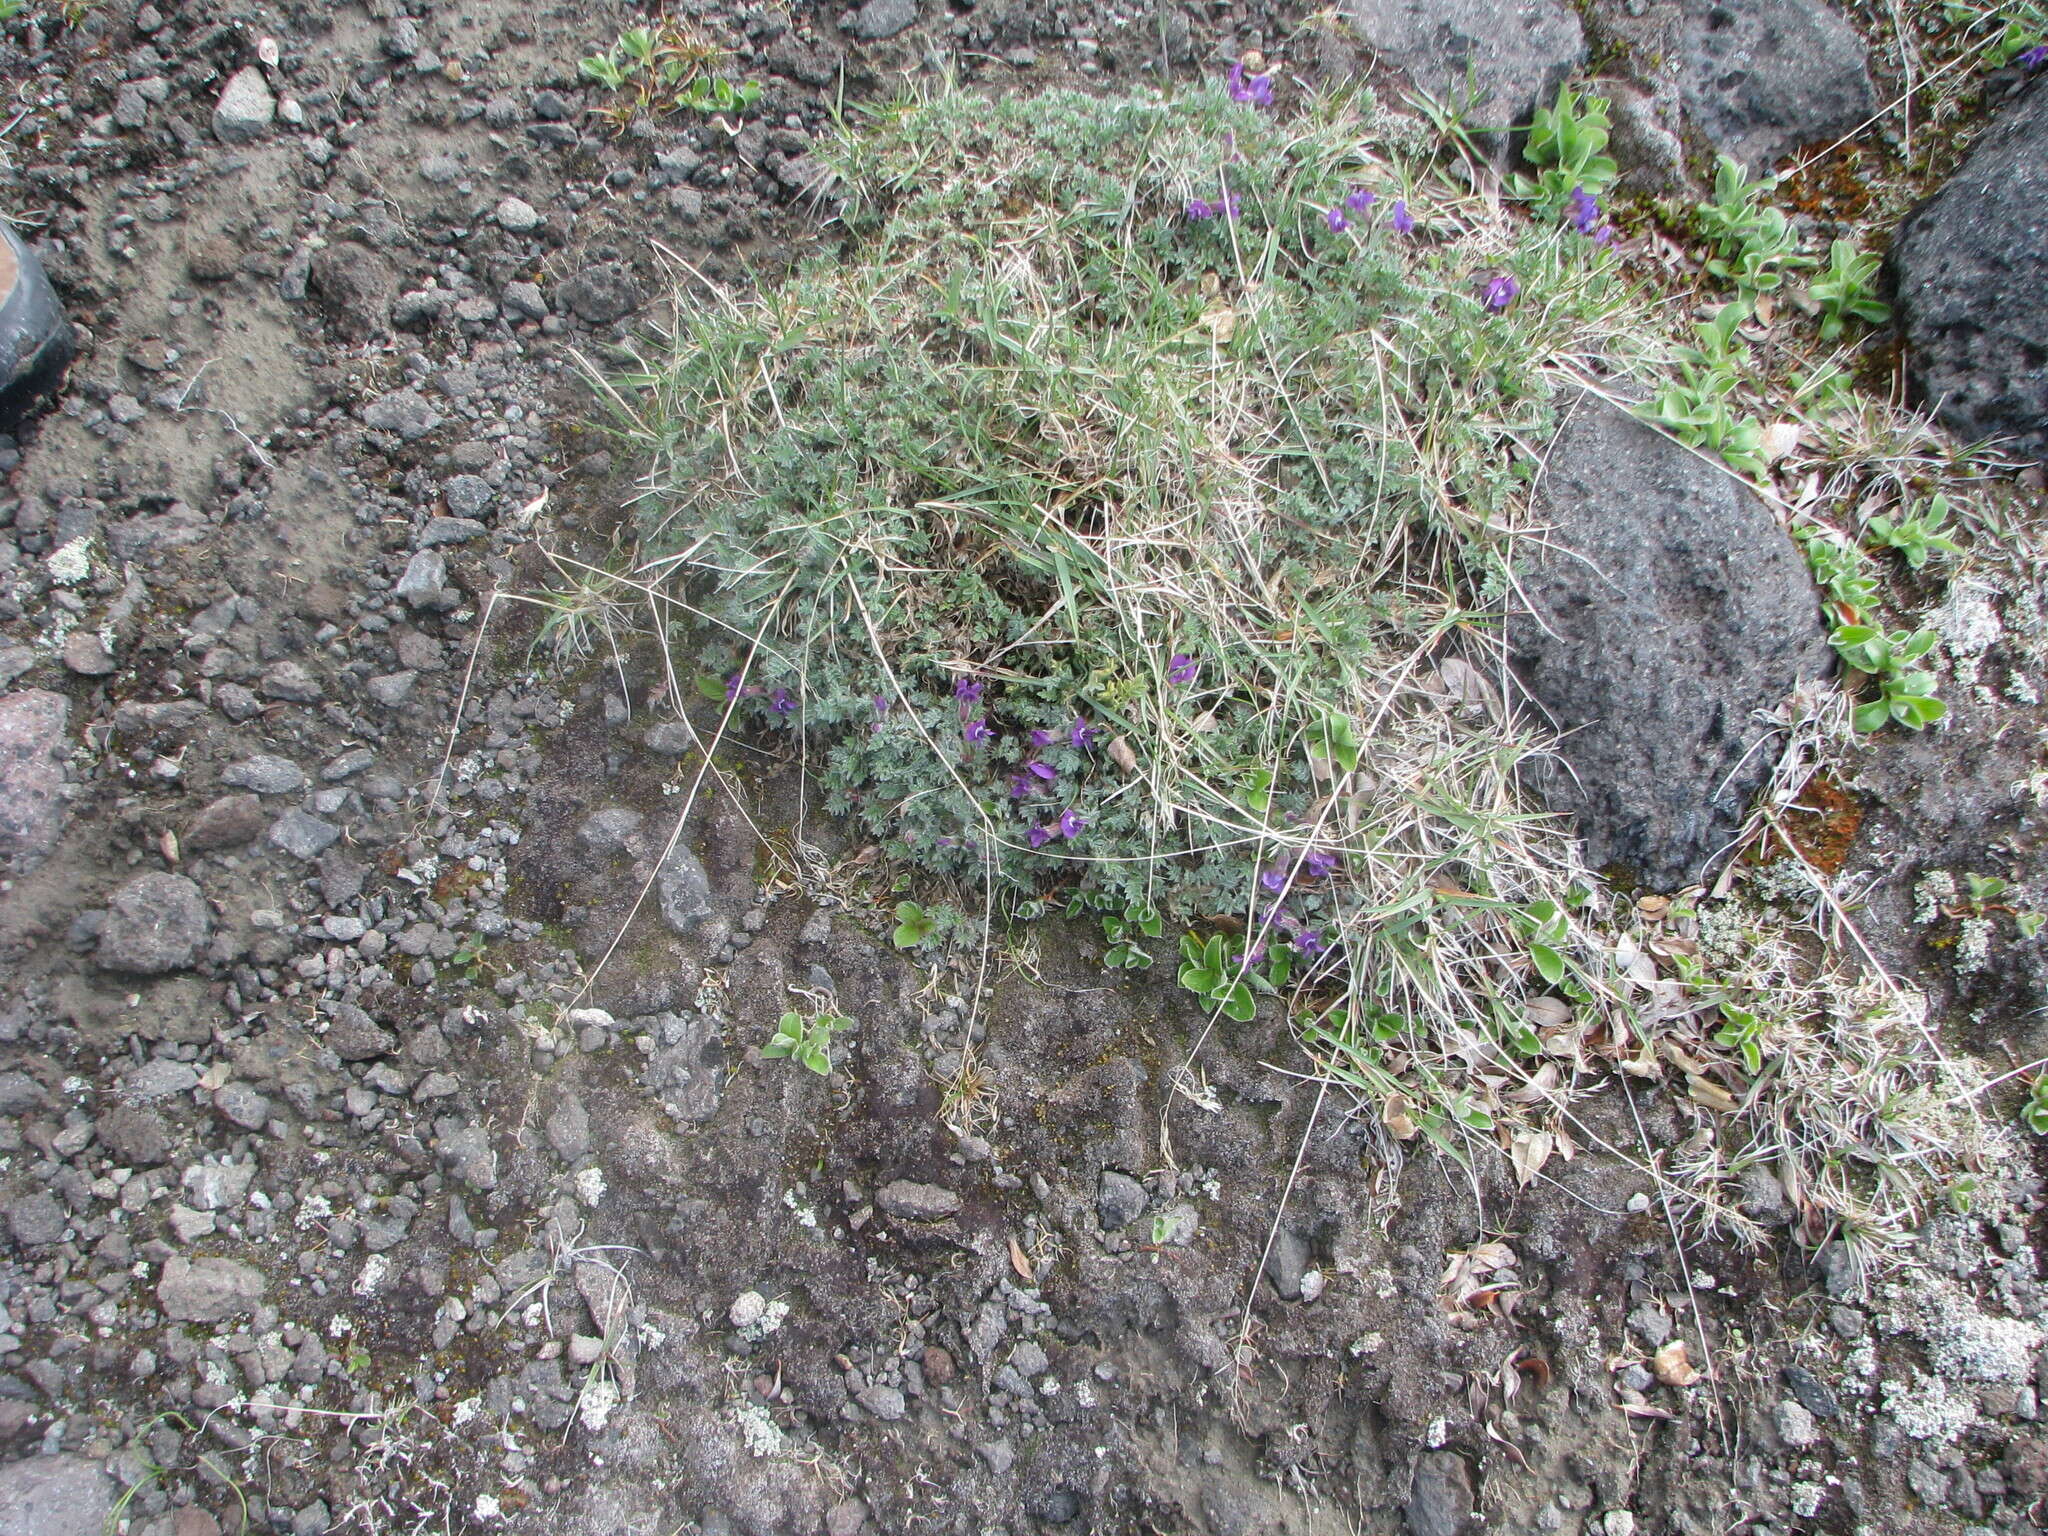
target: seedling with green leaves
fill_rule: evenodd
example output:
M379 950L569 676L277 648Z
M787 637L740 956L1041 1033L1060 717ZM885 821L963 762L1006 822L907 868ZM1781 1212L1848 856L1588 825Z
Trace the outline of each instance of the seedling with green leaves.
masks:
M1732 400L1740 386L1750 353L1737 334L1751 313L1746 303L1721 305L1711 319L1696 326L1694 345L1677 349L1674 359L1680 377L1664 386L1639 414L1689 445L1713 452L1738 473L1760 478L1766 473L1762 426L1751 416L1739 414Z
M1928 655L1939 640L1938 634L1930 629L1890 632L1871 624L1847 624L1836 627L1829 641L1847 666L1878 681L1880 697L1857 707L1852 717L1857 730L1869 733L1893 721L1917 731L1943 717L1947 708L1934 694L1936 682L1932 672L1914 669L1912 664Z
M764 89L753 79L736 85L713 72L726 51L691 29L666 17L655 25L625 29L611 48L584 58L579 65L581 75L613 92L616 99L598 113L622 133L640 113L658 114L687 109L703 112L744 112L759 103Z
M917 903L909 901L898 902L894 910L895 924L892 933L892 942L897 949L914 949L928 940L937 932L938 922L936 916Z
M1843 335L1851 320L1878 326L1890 320L1890 307L1876 296L1876 282L1880 264L1878 258L1860 251L1852 241L1836 238L1830 245L1828 267L1812 279L1809 292L1821 309L1820 334L1823 340L1834 341Z
M2027 1100L2022 1108L2020 1118L2027 1127L2036 1134L2048 1135L2048 1071L2033 1078Z
M1539 214L1554 218L1565 210L1575 189L1597 198L1619 174L1616 161L1605 153L1610 135L1610 103L1604 98L1561 84L1553 106L1536 109L1523 155L1537 170L1535 175L1519 174L1514 179L1515 194L1532 202Z
M1777 177L1767 176L1751 182L1738 162L1724 155L1718 160L1712 201L1696 206L1695 227L1713 246L1716 254L1707 261L1707 271L1749 294L1768 293L1781 287L1788 271L1813 264L1798 254L1798 237L1783 211L1764 202L1777 187Z
M1910 569L1920 570L1936 557L1952 557L1962 554L1961 546L1943 532L1951 511L1946 496L1936 493L1918 512L1874 515L1865 523L1865 533L1872 543L1901 553Z
M772 1037L760 1050L764 1058L773 1059L792 1057L817 1075L828 1076L832 1069L830 1046L833 1033L853 1027L853 1020L827 1010L808 1016L794 1010L783 1012Z

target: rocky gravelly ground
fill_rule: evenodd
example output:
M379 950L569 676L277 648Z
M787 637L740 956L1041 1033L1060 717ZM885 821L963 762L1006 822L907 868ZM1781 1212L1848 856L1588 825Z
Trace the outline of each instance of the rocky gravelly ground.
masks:
M1284 1024L1265 1020L1204 1051L1205 1098L1167 1090L1201 1019L1162 989L1108 984L1093 955L1057 928L971 1010L968 978L909 966L824 877L839 848L772 765L743 757L669 846L691 759L652 653L530 671L533 612L491 598L555 580L542 549L614 558L632 469L606 452L576 360L659 315L677 262L718 280L775 267L822 237L808 146L836 108L950 63L986 86L1190 75L1251 46L1288 54L1301 74L1356 67L1356 39L1222 4L1192 14L872 0L856 13L748 7L706 17L767 93L743 131L673 118L606 135L574 64L628 21L617 5L211 6L105 0L73 28L7 24L0 209L29 225L86 343L57 407L0 457L0 1524L4 1536L261 1531L852 1532L1649 1532L2030 1530L2048 1483L2036 1195L2025 1169L1988 1170L1977 1205L1933 1223L1911 1268L1863 1291L1839 1250L1677 1248L1647 1179L1597 1150L1529 1191L1398 1152L1295 1077ZM795 987L858 1020L828 1083L757 1055ZM1616 1088L1591 1123L1614 1146L1670 1146L1685 1130L1660 1096ZM1515 1305L1446 1309L1441 1282L1458 1262ZM980 1075L966 1118L947 1094L972 1043ZM1894 794L1905 837L1939 761ZM1748 1213L1774 1227L1790 1216L1768 1177Z

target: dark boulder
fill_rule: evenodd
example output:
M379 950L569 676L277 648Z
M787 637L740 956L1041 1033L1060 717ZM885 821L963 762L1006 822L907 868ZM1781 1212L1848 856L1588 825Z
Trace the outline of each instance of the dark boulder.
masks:
M1948 183L1907 218L1892 246L1891 260L1911 382L1919 398L1965 438L2007 437L2027 456L2048 460L2048 311L2039 300L2048 287L2048 84L2037 82L2000 114Z
M1619 868L1651 888L1669 890L1691 882L1739 830L1747 801L1770 771L1769 726L1759 721L1800 683L1829 676L1833 667L1814 586L1796 547L1757 496L1723 468L1603 401L1587 396L1569 409L1536 497L1535 516L1551 530L1518 581L1529 610L1510 619L1508 637L1514 662L1534 704L1561 735L1558 764L1539 773L1536 786L1553 809L1573 813L1593 869Z

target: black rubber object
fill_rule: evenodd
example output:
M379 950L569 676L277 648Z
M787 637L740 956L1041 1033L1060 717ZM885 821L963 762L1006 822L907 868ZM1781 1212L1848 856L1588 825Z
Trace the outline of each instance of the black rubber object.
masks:
M39 400L55 392L76 352L75 335L35 255L9 225L0 220L0 432L11 431Z

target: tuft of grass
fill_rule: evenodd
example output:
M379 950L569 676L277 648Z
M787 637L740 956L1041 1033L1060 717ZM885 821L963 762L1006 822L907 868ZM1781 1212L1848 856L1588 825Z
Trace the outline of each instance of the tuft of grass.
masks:
M822 152L844 192L845 251L746 301L707 289L605 387L622 431L651 464L639 503L643 558L668 653L695 656L722 720L787 744L833 814L851 817L930 890L897 908L897 944L923 947L964 908L995 924L1061 908L1100 920L1113 967L1143 968L1177 943L1180 977L1218 1027L1272 999L1291 1014L1321 1077L1393 1143L1420 1138L1459 1158L1495 1146L1525 1180L1591 1137L1571 1104L1609 1072L1666 1083L1699 1117L1667 1197L1690 1224L1757 1235L1725 1192L1758 1159L1776 1167L1805 1236L1903 1232L1941 1169L1975 1151L1976 1124L1910 999L1853 964L1805 960L1782 910L1742 889L1651 906L1607 889L1582 868L1567 828L1526 803L1517 770L1542 744L1513 721L1500 630L1560 394L1587 385L1627 396L1677 361L1738 433L1715 446L1770 492L1760 421L1807 410L1828 365L1801 343L1754 361L1735 335L1756 308L1735 304L1684 342L1601 242L1506 207L1483 177L1449 175L1427 126L1342 94L1285 123L1209 90L1177 97L900 100ZM1807 422L1841 475L1920 480L1927 461L1879 408ZM1726 280L1755 294L1798 260L1752 185L1724 189ZM1549 169L1598 170L1589 104L1561 97ZM1839 697L1790 721L1794 737L1839 751L1850 730ZM1840 901L1816 871L1803 918L1841 943Z

